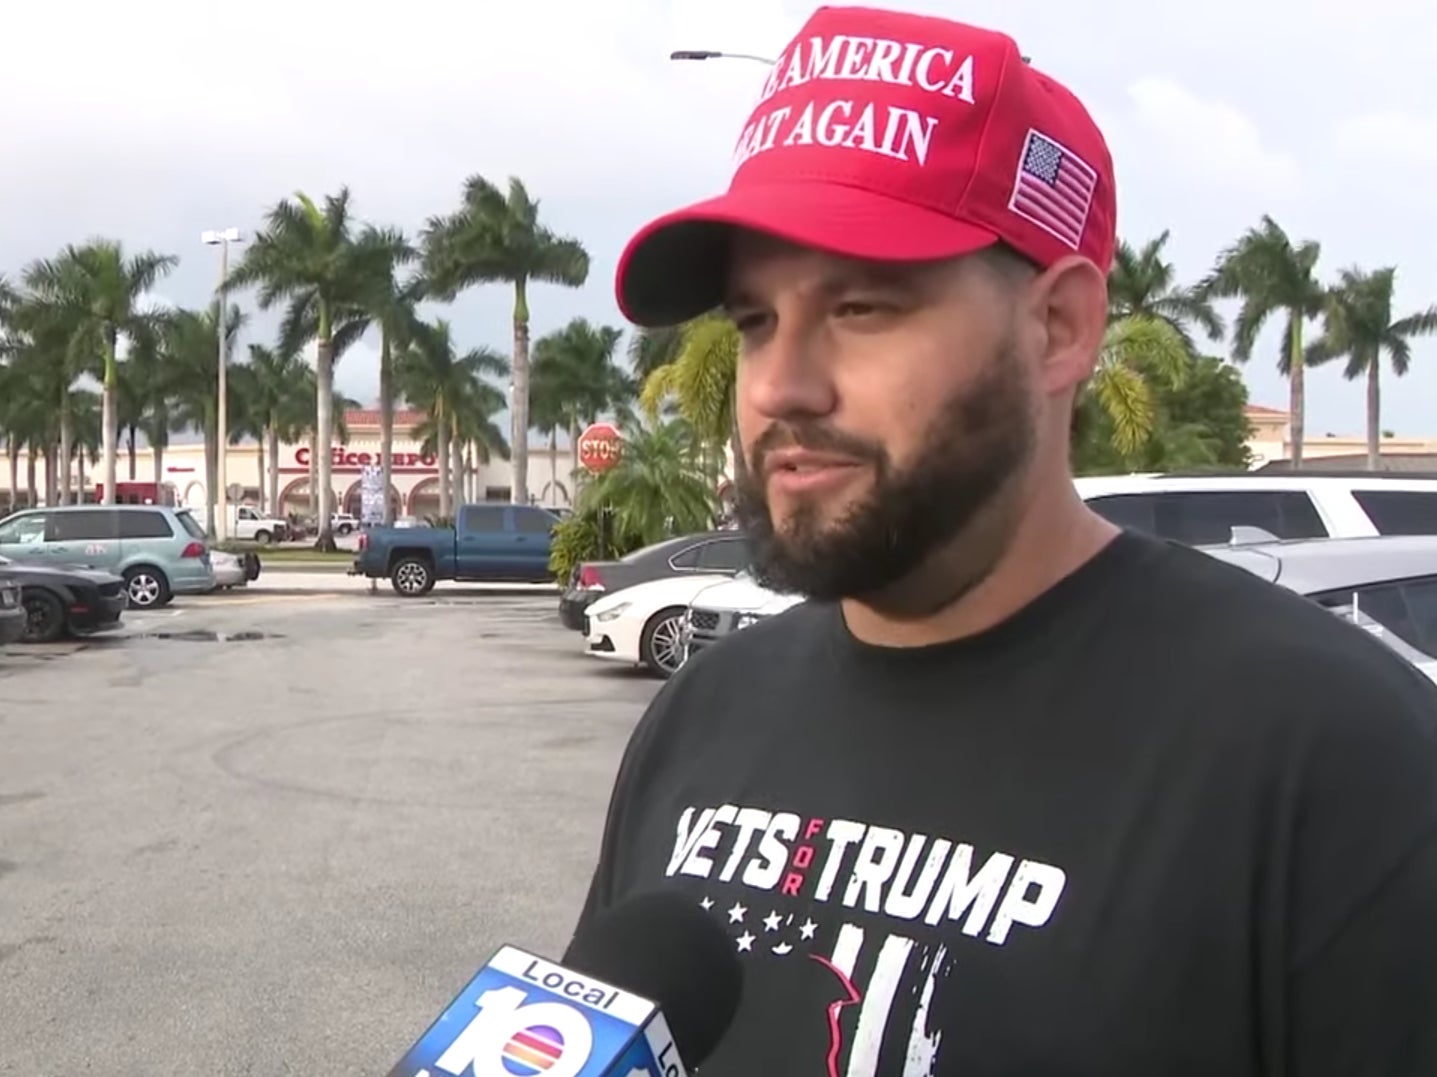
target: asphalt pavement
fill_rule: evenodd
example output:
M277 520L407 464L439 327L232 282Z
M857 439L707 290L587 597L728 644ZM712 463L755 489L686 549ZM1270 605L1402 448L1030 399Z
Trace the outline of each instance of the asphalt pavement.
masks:
M251 591L177 601L171 610L129 613L121 636L0 652L0 1073L158 1075L384 1074L499 943L508 942L558 956L587 887L613 774L628 733L658 686L643 676L585 658L579 637L558 625L554 596L467 592L409 601L388 594Z

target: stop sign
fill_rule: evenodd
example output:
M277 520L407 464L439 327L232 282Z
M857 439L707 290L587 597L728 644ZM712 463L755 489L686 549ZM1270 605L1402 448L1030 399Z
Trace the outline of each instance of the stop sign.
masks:
M580 434L578 442L578 455L580 464L591 473L596 474L609 470L619 461L622 451L622 438L620 433L611 423L599 422L590 425Z

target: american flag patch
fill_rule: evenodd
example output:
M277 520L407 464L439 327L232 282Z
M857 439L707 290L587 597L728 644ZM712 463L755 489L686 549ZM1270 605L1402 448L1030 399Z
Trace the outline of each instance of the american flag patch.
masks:
M1035 130L1029 130L1009 204L1010 210L1042 228L1075 250L1079 248L1097 183L1097 174L1086 162L1058 143Z

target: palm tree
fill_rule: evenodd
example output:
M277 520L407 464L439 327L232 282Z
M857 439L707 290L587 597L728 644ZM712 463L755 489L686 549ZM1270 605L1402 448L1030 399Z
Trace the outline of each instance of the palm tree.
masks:
M630 365L636 378L641 384L655 370L671 363L678 358L683 341L683 331L681 325L657 328L639 328L631 335L627 348Z
M736 329L728 318L719 314L707 314L682 325L676 358L650 372L643 384L640 398L641 406L651 420L659 415L666 401L673 400L681 416L690 423L703 446L721 456L726 445L737 460L741 455L734 404L740 342Z
M466 180L461 208L451 216L430 218L424 232L424 268L436 298L451 300L464 288L481 283L508 283L514 290L513 328L512 435L513 470L512 501L528 504L529 358L529 285L536 281L578 288L588 280L590 257L578 240L559 236L539 221L539 202L532 198L519 178L510 178L507 194L479 174Z
M462 478L456 482L456 498L478 500L478 494L468 492L463 480L470 479L476 474L477 466L487 463L496 456L507 461L513 454L506 438L492 417L504 410L507 403L503 390L486 380L475 380L466 386L454 403L451 444L455 461L454 473ZM495 355L502 367L494 366L491 371L499 376L507 377L508 366L503 357Z
M262 449L261 480L267 512L280 512L278 448L281 441L290 442L298 440L307 426L313 410L308 404L313 395L311 372L298 354L255 344L249 344L249 361L242 367L249 372L245 395L247 406L252 413L253 425L258 427Z
M1278 370L1289 379L1291 460L1293 468L1301 468L1305 433L1304 322L1323 313L1327 294L1315 274L1321 246L1313 240L1295 244L1270 216L1264 215L1259 226L1252 228L1220 254L1214 269L1198 288L1204 298L1241 298L1242 304L1233 329L1233 358L1240 363L1248 361L1261 329L1271 315L1280 312L1287 314L1283 348L1279 356Z
M334 441L334 366L341 349L336 348L336 330L347 316L353 322L370 288L392 251L386 246L387 234L369 230L358 240L353 236L349 189L343 186L336 195L326 196L322 207L302 192L275 205L268 213L265 229L259 233L224 283L226 289L258 286L258 306L265 311L283 300L288 303L280 338L289 343L308 334L316 341L315 437L317 453L317 550L337 550L332 531L333 501L331 452ZM351 341L364 332L351 328Z
M452 466L454 461L452 443L456 422L469 402L476 386L485 375L508 376L509 364L501 355L485 349L474 349L462 355L456 353L450 323L442 319L436 323L417 326L410 349L401 360L397 374L406 401L425 412L428 420L415 434L427 441L432 437L432 448L438 459L440 517L451 517L455 488Z
M714 487L698 464L702 446L691 425L682 419L650 425L633 425L625 431L624 451L617 464L585 485L580 506L589 510L606 508L611 511L619 533L633 535L646 546L671 535L704 530L711 527L719 511Z
M100 357L102 389L103 503L114 504L118 436L117 407L119 338L155 330L157 314L140 306L143 296L178 263L177 257L145 251L127 259L120 242L96 239L80 247L69 245L55 259L34 262L25 272L25 282L42 302L59 307L72 329L71 356Z
M219 310L217 301L204 312L189 310L174 311L168 319L165 342L175 401L175 419L186 426L200 431L203 439L206 481L206 528L211 536L217 534L215 517L218 497L218 351L217 345ZM225 313L226 352L230 351L248 317L237 305L230 305Z
M18 365L31 371L27 386L41 395L47 412L32 429L55 429L59 460L70 462L74 457L74 395L76 382L83 374L95 372L87 357L76 346L76 316L72 307L26 295L10 305L8 349ZM47 468L47 488L47 502L56 491L61 504L83 499L83 490L73 491L71 468L63 467L57 477Z
M1163 250L1170 237L1169 230L1164 231L1137 249L1125 240L1119 240L1108 282L1111 319L1142 316L1162 319L1179 332L1194 356L1198 354L1189 329L1190 324L1200 327L1212 341L1221 340L1224 330L1223 322L1209 299L1203 296L1198 288L1177 286L1174 265L1163 257Z
M137 438L142 431L149 438L152 430L157 436L149 441L155 449L157 462L168 440L170 389L168 382L171 376L163 346L164 325L170 319L169 311L155 315L157 323L132 337L124 360L119 366L117 416L127 455L127 477L132 483L137 477ZM155 482L163 482L163 474L157 467Z
M393 424L396 393L394 359L408 351L419 321L417 306L425 297L427 282L419 274L402 281L397 278L398 268L415 260L419 253L398 230L370 228L361 237L360 244L383 252L374 259L374 277L365 289L354 323L366 330L371 324L378 327L380 336L379 387L381 482L384 492L384 525L393 524L394 504L388 493L392 487Z
M165 483L164 456L175 419L177 367L169 349L171 325L176 313L167 311L158 315L155 329L140 334L131 340L122 371L121 385L122 389L121 415L126 427L130 480L136 479L136 436L141 433L152 450L153 480L157 487Z
M1346 356L1345 379L1366 378L1366 414L1367 468L1376 471L1380 462L1381 416L1380 379L1384 352L1389 359L1394 374L1400 377L1408 373L1411 357L1410 341L1415 337L1437 333L1437 304L1394 321L1392 310L1396 267L1387 267L1369 273L1356 268L1341 270L1338 284L1329 293L1323 315L1323 332L1307 349L1305 360L1311 366Z
M1173 387L1182 383L1190 358L1187 343L1176 328L1164 319L1147 314L1122 318L1110 323L1106 331L1098 362L1086 389L1111 421L1113 447L1132 467L1155 432L1157 417L1153 388L1148 379L1158 376Z
M569 437L572 460L570 480L579 472L578 443L582 427L607 413L623 411L636 394L634 379L615 362L614 354L623 331L614 327L594 325L584 318L574 318L563 328L541 338L534 344L531 383L534 412L540 420L532 425L549 433L551 460L551 483L557 484L557 432L562 427Z

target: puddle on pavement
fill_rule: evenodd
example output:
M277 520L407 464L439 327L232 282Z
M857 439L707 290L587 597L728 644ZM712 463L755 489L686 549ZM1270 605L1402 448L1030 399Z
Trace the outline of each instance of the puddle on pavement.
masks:
M188 631L165 631L141 633L137 638L173 641L204 642L248 642L271 639L282 639L286 637L278 634L255 631L221 632L205 630L192 630Z

